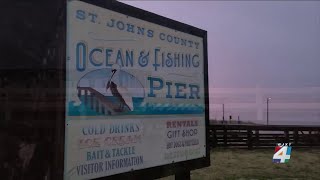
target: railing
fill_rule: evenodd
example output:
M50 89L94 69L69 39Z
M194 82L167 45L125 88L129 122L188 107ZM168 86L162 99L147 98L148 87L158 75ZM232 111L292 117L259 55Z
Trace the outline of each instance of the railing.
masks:
M84 101L85 105L89 105L91 109L97 112L97 113L101 113L106 115L117 114L117 111L115 111L119 108L117 107L111 102L102 94L94 89L90 87L78 87L78 96L84 95Z
M320 126L300 126L278 125L225 125L218 124L214 125L209 125L209 140L211 148L219 146L238 147L256 148L261 147L274 147L278 143L291 143L292 146L299 147L317 146L320 147Z

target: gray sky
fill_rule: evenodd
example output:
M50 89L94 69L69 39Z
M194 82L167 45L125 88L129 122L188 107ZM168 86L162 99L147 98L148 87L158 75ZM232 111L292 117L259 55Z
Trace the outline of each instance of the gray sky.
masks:
M254 87L258 85L261 87L320 87L320 2L312 1L307 2L291 1L267 1L263 2L259 1L229 1L225 2L219 1L121 1L123 2L160 15L192 25L208 31L209 73L209 86L220 88L230 87L234 88L245 87Z

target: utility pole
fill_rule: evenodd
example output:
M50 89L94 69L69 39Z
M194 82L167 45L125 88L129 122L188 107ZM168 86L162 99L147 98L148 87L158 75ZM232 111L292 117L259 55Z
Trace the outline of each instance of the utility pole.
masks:
M223 112L223 118L222 116L223 123L224 125L224 119L225 121L224 116L224 104L222 104Z
M269 123L269 100L272 98L268 97L267 100L267 126Z

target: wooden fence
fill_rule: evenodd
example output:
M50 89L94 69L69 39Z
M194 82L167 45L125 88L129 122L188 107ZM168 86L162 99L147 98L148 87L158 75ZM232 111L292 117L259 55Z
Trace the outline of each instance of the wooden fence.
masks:
M220 146L235 147L257 148L262 147L274 147L278 143L291 143L291 146L296 147L304 147L315 146L320 147L320 126L307 126L273 125L229 125L218 124L214 125L209 125L209 137L210 147L212 148Z

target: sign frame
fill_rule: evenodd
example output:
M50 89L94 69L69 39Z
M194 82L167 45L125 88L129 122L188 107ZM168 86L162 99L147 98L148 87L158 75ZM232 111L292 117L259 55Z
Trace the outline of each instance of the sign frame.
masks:
M205 112L205 131L206 138L205 140L206 156L201 158L178 162L164 165L126 172L109 176L101 177L96 179L146 179L150 179L159 178L171 175L176 174L176 178L185 174L190 174L191 169L192 170L210 166L210 159L209 132L209 102L208 79L208 62L207 39L207 31L197 28L193 26L164 17L129 5L113 0L109 1L105 0L97 0L93 1L89 0L80 0L80 1L116 12L128 16L159 25L168 28L179 31L199 37L203 39L203 56L204 88ZM62 68L64 71L64 81L66 76L66 64L62 62ZM63 132L63 139L63 143L65 141L65 132ZM66 15L63 20L66 22ZM65 22L65 30L67 30ZM61 166L64 163L59 163ZM66 11L66 5L65 7L65 13ZM65 102L63 106L65 108ZM64 143L63 147L65 147L65 143ZM60 169L63 171L64 168ZM63 45L66 47L66 44Z

